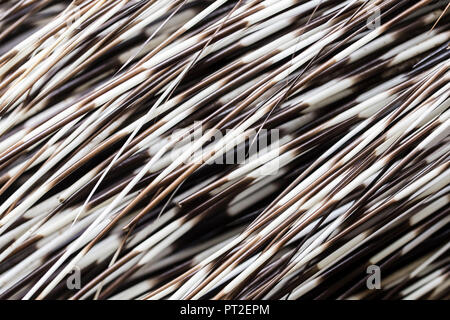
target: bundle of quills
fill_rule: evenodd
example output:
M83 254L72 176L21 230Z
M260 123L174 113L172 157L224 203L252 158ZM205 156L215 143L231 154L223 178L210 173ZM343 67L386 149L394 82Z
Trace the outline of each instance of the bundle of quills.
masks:
M0 299L449 299L450 109L450 17L449 1L371 0L9 0L0 2Z

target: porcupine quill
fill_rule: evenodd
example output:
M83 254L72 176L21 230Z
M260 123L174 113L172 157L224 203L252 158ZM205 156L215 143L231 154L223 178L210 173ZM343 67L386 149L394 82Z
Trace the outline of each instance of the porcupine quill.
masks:
M448 1L374 0L104 0L86 1L33 0L29 1L3 1L0 5L0 299L445 299L449 297L450 114L450 13ZM368 269L371 265L382 269L381 290L367 289ZM79 269L83 282L78 291L68 290L66 283L74 267Z

